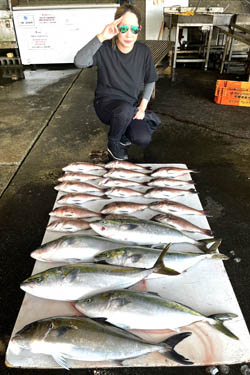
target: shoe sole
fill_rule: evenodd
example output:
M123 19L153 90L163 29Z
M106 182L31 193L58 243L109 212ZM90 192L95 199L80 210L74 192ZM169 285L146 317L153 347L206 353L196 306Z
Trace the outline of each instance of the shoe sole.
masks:
M133 143L129 142L131 143L126 143L120 142L121 145L126 147L131 145Z
M129 159L128 158L128 157L123 158L119 158L115 156L114 155L108 147L107 149L108 153L115 159L118 160L122 160L120 161L125 160Z

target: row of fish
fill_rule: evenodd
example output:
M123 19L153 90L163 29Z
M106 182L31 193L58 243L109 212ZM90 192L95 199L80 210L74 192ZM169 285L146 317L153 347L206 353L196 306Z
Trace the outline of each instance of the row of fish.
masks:
M153 199L158 198L162 199L167 198L180 196L197 193L195 189L184 189L168 187L158 187L150 188L146 193L142 192L126 187L115 187L108 189L101 189L95 186L88 183L80 182L63 182L55 187L56 190L68 193L79 193L77 194L86 193L98 193L104 195L108 197L119 197L124 198L137 197L141 197Z
M152 177L169 177L174 178L185 175L191 172L195 172L197 171L185 168L171 167L162 167L157 169L153 171L151 167L146 167L126 161L112 161L104 165L97 165L89 163L82 162L78 162L72 163L63 168L63 171L67 172L80 173L84 173L95 172L106 177L125 178L125 174L127 173L127 176L134 177L143 177L147 176ZM119 171L116 175L115 171L119 170L121 169L124 174L123 177L118 177ZM113 173L108 172L109 168ZM106 173L111 173L107 176L105 176Z
M87 210L83 208L85 203L93 201L100 201L106 198L114 197L125 198L141 197L158 198L172 197L194 193L195 189L175 189L174 186L186 186L195 183L191 180L178 180L171 178L157 178L151 182L143 183L125 179L130 173L129 177L135 177L144 171L148 172L150 168L126 162L113 161L107 164L106 168L113 168L110 172L119 174L124 179L105 178L100 180L97 184L112 187L109 189L104 189L97 186L96 181L100 176L97 174L89 174L75 171L80 170L86 172L90 171L95 172L102 171L103 167L87 164L89 163L74 163L64 168L66 174L58 179L62 183L54 188L60 191L66 193L57 200L57 204L62 205L53 210L50 215L57 219L50 222L48 226L48 230L66 232L75 232L90 229L89 220L96 219L102 214L130 214L150 207L145 204L144 205L133 202L114 202L105 205L99 213ZM169 224L180 230L190 231L196 233L202 233L208 236L212 235L211 231L199 227L180 217L169 214L164 216L156 215L155 220L160 222ZM168 168L169 174L174 173L186 175L188 169L171 167L173 168ZM147 193L137 190L131 189L130 185L146 189L144 188L147 184L151 186L158 186ZM185 207L177 204L178 211L183 211ZM195 210L189 208L189 213L198 214ZM95 183L95 185L90 184L89 181ZM167 187L168 185L173 187Z
M212 233L207 232L180 217L173 216L171 212L205 216L204 212L173 201L162 201L145 204L134 202L113 202L104 206L99 213L82 207L62 205L51 212L51 216L57 216L58 226L61 218L68 220L69 228L74 220L66 217L76 217L76 211L80 209L78 218L87 218L86 225L100 235L68 235L46 243L31 253L32 258L47 262L61 262L65 265L55 267L31 276L20 285L23 290L38 297L63 301L74 301L74 307L87 317L54 317L31 322L11 338L13 351L18 354L22 348L34 353L50 354L60 366L69 369L68 359L73 359L85 361L115 361L119 364L125 364L127 359L134 358L150 353L159 352L169 359L185 365L193 363L174 350L177 344L190 336L191 332L176 333L159 344L152 344L125 330L138 329L168 329L175 331L199 321L207 323L231 338L238 339L229 329L224 326L223 322L235 318L235 314L228 313L206 316L189 307L162 297L155 293L124 290L155 273L172 276L177 276L204 259L228 259L225 255L218 253L219 240L211 239L197 241L182 232L183 228L209 235ZM120 169L153 175L152 169L125 162L114 161L103 166L94 165L89 163L73 163L65 168L65 176L76 174L83 175L92 171L103 174L109 169L114 171ZM127 215L148 208L161 212L149 221L135 217L119 217L118 214ZM195 248L195 252L180 251L183 242L191 244ZM168 176L175 177L186 173L177 169L174 174L168 171ZM164 179L166 171L159 171ZM114 217L102 216L115 213ZM100 195L93 199L102 199ZM70 212L72 216L66 214Z

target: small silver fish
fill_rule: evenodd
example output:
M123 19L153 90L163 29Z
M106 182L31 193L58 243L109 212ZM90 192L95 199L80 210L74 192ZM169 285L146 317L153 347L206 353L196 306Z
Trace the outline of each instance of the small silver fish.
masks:
M146 204L131 202L113 202L104 206L102 210L101 209L101 214L130 214L134 212L145 210L149 206Z
M119 168L121 169L112 169L108 171L108 172L104 174L104 177L109 177L121 179L126 179L143 178L150 178L147 174L137 171L135 171L123 169Z
M60 217L79 218L84 218L93 217L102 216L100 213L96 212L86 209L74 206L62 206L56 208L49 213L50 216Z
M191 308L180 303L166 299L155 293L134 291L132 290L112 290L105 293L99 293L88 298L79 301L74 305L79 311L88 316L93 318L104 317L111 323L124 329L165 329L178 330L182 327L185 327L200 321L205 322L217 329L231 338L238 340L238 337L234 335L231 331L224 326L223 322L237 317L237 315L232 313L223 313L206 316Z
M74 181L81 182L85 182L91 180L95 180L100 178L101 177L93 174L78 173L70 172L66 172L62 177L58 178L58 181L61 182L70 182Z
M186 189L180 189L168 187L154 187L156 188L149 189L144 195L145 198L151 198L162 199L169 198L186 195L192 194L196 194L197 193L195 189L190 189L184 190Z
M109 187L130 187L134 186L137 187L141 187L145 186L145 183L142 183L130 180L122 179L108 178L104 178L98 182L99 187L100 186Z
M67 219L61 218L63 219L59 219L52 222L47 226L47 230L53 231L66 232L76 232L78 231L90 229L90 226L88 222L80 219L74 219L76 220L71 219Z
M159 222L164 224L168 224L171 225L177 229L182 231L186 231L196 233L200 233L204 234L208 236L212 236L213 234L211 230L203 228L200 227L191 223L191 222L184 219L178 216L176 216L172 214L158 214L151 218L151 220Z
M80 172L87 173L91 171L100 172L104 173L106 171L105 167L97 164L94 164L86 162L74 162L70 164L61 169L66 172Z
M189 173L194 172L192 173L196 173L198 172L192 169L183 168L171 167L162 167L155 170L151 174L152 177L175 177L182 176Z
M151 171L151 167L146 167L136 164L126 161L121 161L115 160L117 161L112 161L106 164L105 167L107 169L114 169L119 168L131 170L136 170L147 173L147 172Z
M52 356L56 363L67 370L71 367L67 360L89 361L99 366L97 362L104 361L118 361L122 365L125 360L142 356L151 353L158 352L167 358L184 365L189 365L193 363L185 358L174 350L175 346L183 340L190 336L191 332L185 332L168 337L165 341L156 344L148 342L122 329L110 325L99 319L99 321L81 317L73 317L57 316L43 319L33 322L25 326L12 337L10 343L11 351L17 355L21 355L22 349L37 354Z
M206 214L203 210L199 210L183 204L169 200L163 200L165 201L153 202L148 205L148 207L152 210L158 211L164 213L177 213L189 215L199 215L206 216Z
M164 178L157 178L147 183L148 186L159 187L173 187L180 186L193 185L195 181L191 180L183 180L167 178L163 177Z
M70 193L91 193L91 192L95 193L104 194L104 190L98 187L87 183L81 182L62 182L62 183L55 186L55 190Z
M64 195L57 200L57 203L61 204L76 205L81 205L87 202L97 200L102 200L104 199L103 196L97 195L88 194L80 193L76 194L72 193L67 193L69 194Z
M140 196L144 196L144 193L134 190L130 188L120 187L114 187L112 188L104 191L107 196L110 196L122 198L136 197Z

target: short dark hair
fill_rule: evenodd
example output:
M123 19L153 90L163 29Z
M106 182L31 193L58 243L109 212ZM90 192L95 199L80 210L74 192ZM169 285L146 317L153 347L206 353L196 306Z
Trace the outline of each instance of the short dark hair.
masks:
M138 20L139 27L141 24L141 15L140 11L137 7L127 3L126 3L117 8L117 10L115 14L115 19L117 19L123 16L125 13L130 12L135 14Z

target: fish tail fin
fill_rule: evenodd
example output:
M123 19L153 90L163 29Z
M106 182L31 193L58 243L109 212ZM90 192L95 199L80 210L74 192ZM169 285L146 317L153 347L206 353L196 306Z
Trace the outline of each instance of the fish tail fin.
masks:
M200 210L201 213L207 217L212 217L212 216L209 211L205 210Z
M204 229L203 228L202 233L208 236L213 236L213 231L209 229Z
M239 338L224 325L224 321L230 320L237 317L237 315L232 313L223 313L219 314L215 314L208 317L214 319L215 323L211 325L213 326L213 327L226 335L231 338L237 340L239 340Z
M222 241L221 239L217 239L213 238L214 239L205 239L198 241L198 248L204 252L205 253L212 253L216 252L216 251L220 245Z
M194 363L175 351L174 349L177 344L183 340L188 337L193 333L189 332L182 332L184 333L177 334L170 337L166 339L163 343L166 346L167 350L163 353L168 359L173 360L178 363L185 365L191 365Z
M217 254L213 254L211 258L214 259L224 260L228 260L230 258L226 255L221 253L215 253Z
M167 275L172 276L178 275L181 274L173 269L166 267L164 263L164 258L171 245L172 244L168 244L163 250L152 268L153 270L153 272Z

